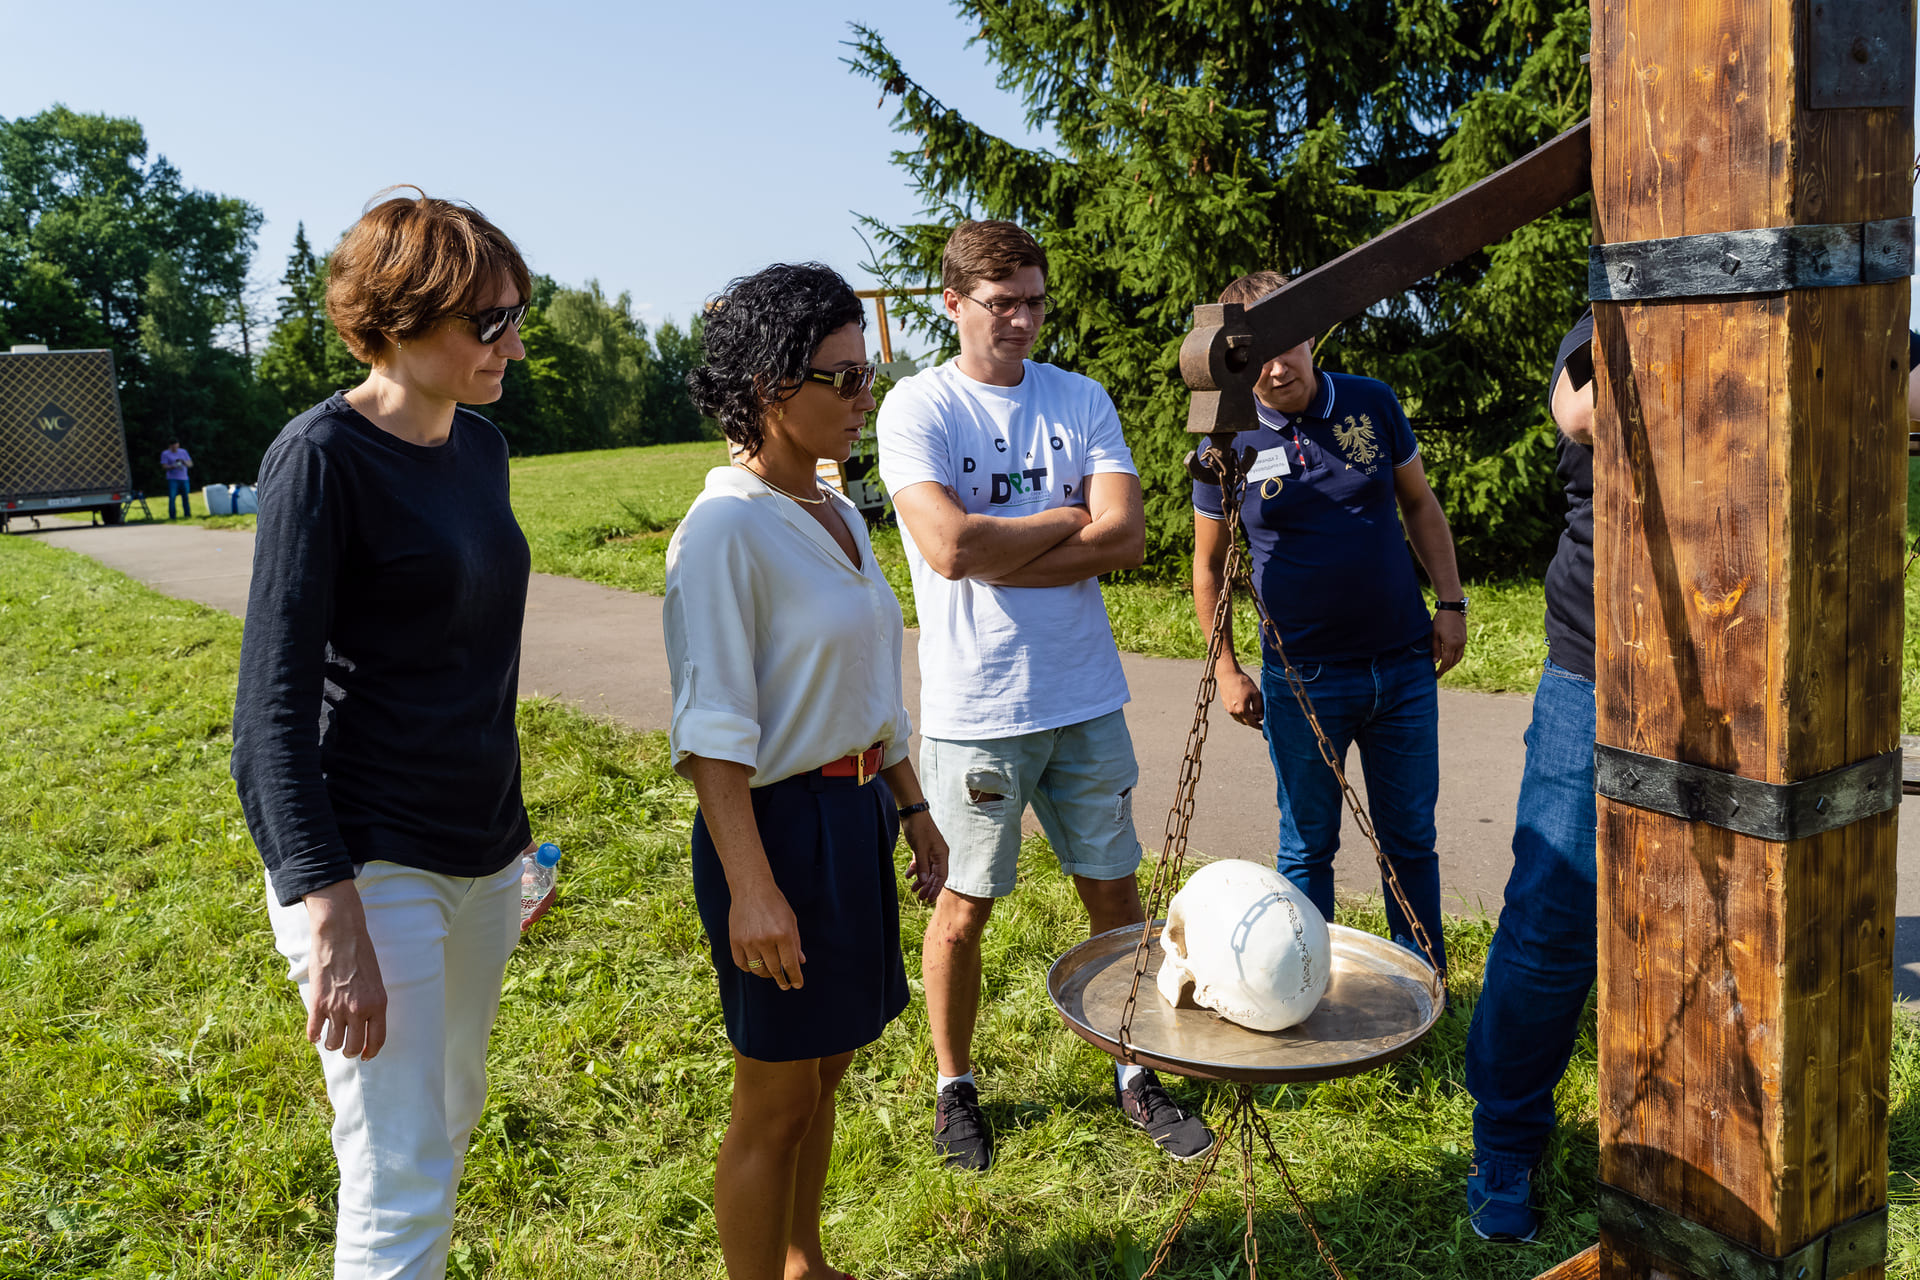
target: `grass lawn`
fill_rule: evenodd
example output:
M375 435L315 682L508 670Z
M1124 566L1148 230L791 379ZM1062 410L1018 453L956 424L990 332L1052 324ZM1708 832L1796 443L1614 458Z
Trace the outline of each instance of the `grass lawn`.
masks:
M227 779L230 707L241 624L230 616L161 596L87 559L21 539L0 539L0 862L10 887L0 906L0 1277L317 1277L327 1274L333 1180L321 1080L265 920L261 873ZM550 702L521 707L527 795L538 833L566 848L561 904L512 958L495 1045L493 1097L472 1148L457 1230L455 1277L683 1277L719 1274L709 1181L727 1098L726 1048L684 854L693 800L663 761L663 738L632 734ZM1060 1027L1044 994L1044 967L1081 927L1072 895L1038 839L1027 848L1030 883L992 923L980 1057L1003 1153L993 1173L979 1181L946 1174L929 1151L932 1063L919 1003L858 1059L846 1088L825 1217L834 1258L864 1277L1137 1277L1188 1176L1130 1137L1109 1102L1109 1063ZM1449 931L1461 1009L1424 1047L1387 1070L1340 1082L1261 1091L1263 1106L1341 1262L1354 1277L1532 1277L1594 1238L1595 1069L1590 1023L1560 1097L1567 1119L1542 1180L1551 1223L1541 1244L1514 1250L1481 1244L1459 1221L1471 1105L1461 1083L1462 1043L1490 925L1471 921ZM1895 1255L1920 1267L1920 1027L1900 1019L1891 1093ZM1196 1280L1234 1274L1241 1228L1236 1177L1222 1176L1194 1219L1171 1274ZM1323 1275L1273 1178L1262 1172L1258 1229L1269 1276ZM909 972L917 975L920 908L905 908ZM1342 913L1347 923L1378 927L1377 905L1359 901ZM1212 1110L1225 1096L1177 1085Z
M665 554L673 526L700 490L708 468L725 463L725 448L718 441L519 458L511 463L514 507L531 545L535 570L656 594L664 590ZM1445 687L1491 692L1531 693L1545 656L1543 591L1538 581L1479 581L1467 585L1472 604L1467 657L1442 680ZM1116 642L1125 651L1172 658L1203 657L1207 640L1193 612L1189 590L1155 583L1107 582L1103 589ZM1905 585L1906 632L1903 669L1903 732L1920 732L1920 579L1910 574ZM918 624L898 529L885 524L872 531L876 553L900 600L909 627ZM1243 600L1236 614L1236 646L1247 663L1258 662L1254 610ZM1920 536L1920 459L1909 466L1908 539ZM253 516L196 517L192 523L214 528L253 526Z

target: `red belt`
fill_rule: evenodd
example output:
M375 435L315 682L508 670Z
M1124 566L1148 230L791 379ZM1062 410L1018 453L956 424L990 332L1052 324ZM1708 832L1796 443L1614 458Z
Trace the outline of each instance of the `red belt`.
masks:
M883 748L879 743L864 752L848 755L823 765L818 771L822 777L857 777L863 786L868 778L877 775L880 769Z

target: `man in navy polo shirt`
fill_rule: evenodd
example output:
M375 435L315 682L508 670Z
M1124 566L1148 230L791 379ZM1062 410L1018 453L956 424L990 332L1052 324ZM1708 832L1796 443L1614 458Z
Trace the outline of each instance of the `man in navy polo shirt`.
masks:
M1350 744L1359 743L1374 831L1435 953L1430 959L1444 966L1434 812L1438 789L1436 679L1464 654L1466 608L1449 527L1425 474L1411 429L1394 393L1379 380L1315 370L1307 342L1268 362L1254 388L1261 427L1239 435L1237 446L1257 449L1240 510L1251 550L1254 583L1308 692L1316 716L1343 762ZM1277 778L1280 839L1276 866L1332 919L1334 862L1344 798L1290 689L1271 637L1262 636L1263 670L1257 686L1233 657L1230 631L1215 672L1224 705L1236 721L1265 731ZM1195 483L1194 601L1203 626L1211 626L1224 575L1228 538L1219 486ZM1257 272L1234 281L1219 300L1251 305L1286 282L1277 272ZM1408 550L1409 540L1437 591L1440 611L1429 618ZM1418 952L1411 926L1389 893L1386 908L1393 939Z

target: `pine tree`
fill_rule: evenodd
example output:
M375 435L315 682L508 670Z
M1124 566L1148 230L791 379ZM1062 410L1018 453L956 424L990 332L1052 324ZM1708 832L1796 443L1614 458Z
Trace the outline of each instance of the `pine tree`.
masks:
M327 261L315 256L301 221L283 276L275 324L260 355L258 380L274 394L283 421L305 411L335 391L355 385L364 377L364 367L352 356L325 313Z
M915 144L894 154L923 197L926 221L897 227L868 222L881 249L874 270L895 285L937 283L940 246L961 217L1009 218L1033 230L1050 253L1049 294L1058 301L1036 354L1101 381L1116 399L1147 490L1149 572L1184 576L1192 525L1184 470L1186 393L1176 359L1195 302L1210 301L1236 275L1266 267L1294 274L1319 265L1511 161L1586 115L1587 6L1562 0L1205 0L1150 6L1111 0L956 0L1035 130L1054 134L1059 148L1028 148L988 134L931 96L893 55L878 30L856 25L849 65L900 102L894 126ZM1482 571L1527 566L1549 548L1557 517L1543 387L1557 341L1582 306L1587 220L1582 200L1342 326L1317 346L1320 365L1383 378L1402 394L1467 564ZM932 306L912 300L904 308L925 326L945 330Z

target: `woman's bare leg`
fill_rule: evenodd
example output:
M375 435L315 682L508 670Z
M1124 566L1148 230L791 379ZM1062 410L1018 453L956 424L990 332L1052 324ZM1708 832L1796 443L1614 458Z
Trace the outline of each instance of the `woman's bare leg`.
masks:
M784 1280L786 1272L802 1149L822 1107L821 1059L769 1063L736 1054L730 1123L718 1154L715 1188L715 1214L729 1280ZM831 1115L831 1092L826 1092L824 1106ZM817 1243L818 1221L811 1228Z
M818 1060L819 1097L809 1129L801 1145L796 1168L791 1207L789 1237L784 1280L836 1280L843 1274L826 1263L820 1235L820 1208L831 1156L837 1088L853 1057L852 1051Z

